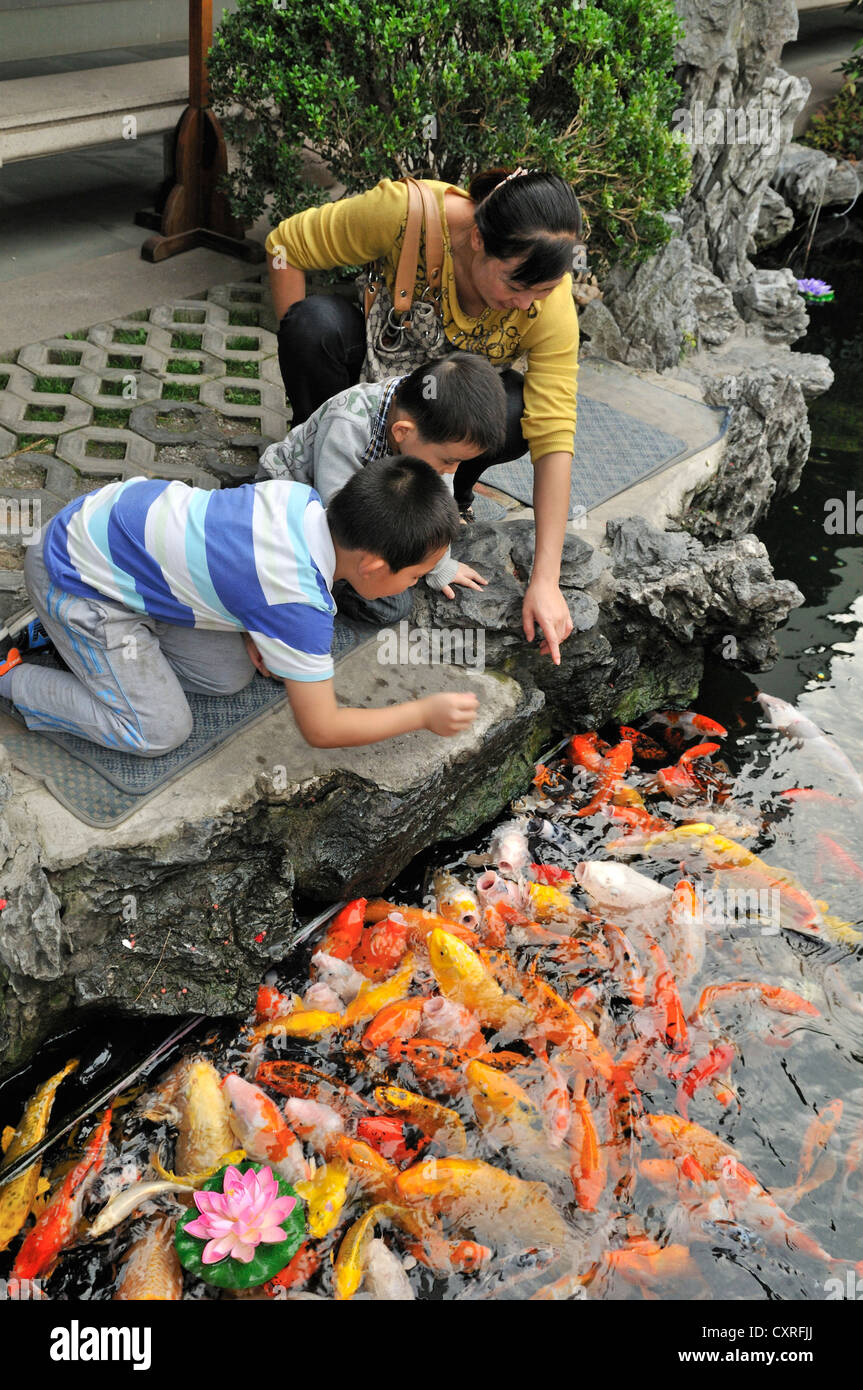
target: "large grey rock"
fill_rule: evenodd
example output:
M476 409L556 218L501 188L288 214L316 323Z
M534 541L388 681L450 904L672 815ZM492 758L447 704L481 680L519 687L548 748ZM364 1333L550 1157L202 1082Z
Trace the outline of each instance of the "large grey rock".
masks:
M699 341L707 346L717 346L725 341L740 325L740 316L737 311L731 291L720 279L702 266L692 265L691 277L693 301L697 317Z
M752 535L707 548L691 535L660 532L639 516L611 520L606 524L614 556L614 570L618 584L615 602L629 610L641 610L653 623L667 629L676 639L693 640L695 635L735 636L736 662L770 662L774 657L773 633L776 623L785 619L790 609L804 603L804 597L792 582L775 580L765 545Z
M808 217L819 205L824 205L826 192L830 178L837 166L837 161L821 150L790 141L783 149L773 177L773 186L798 215Z
M697 341L698 317L693 295L691 250L687 241L678 236L672 238L661 252L636 268L615 265L603 286L604 302L615 320L624 341L621 360L632 366L661 369L675 366L687 345L694 347Z
M805 335L809 320L804 301L798 289L795 276L789 268L775 270L763 269L756 271L746 279L730 287L733 297L742 317L746 322L757 323L767 343L791 343Z
M764 191L759 210L759 214L752 245L746 249L752 251L763 249L779 243L790 233L794 224L794 212L774 188L768 186Z

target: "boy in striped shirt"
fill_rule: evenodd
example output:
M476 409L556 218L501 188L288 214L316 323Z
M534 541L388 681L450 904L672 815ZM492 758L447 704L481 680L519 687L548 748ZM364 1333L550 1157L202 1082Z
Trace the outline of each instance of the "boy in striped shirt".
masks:
M316 747L359 746L423 727L446 737L466 729L477 713L475 695L446 693L381 709L352 709L336 704L330 650L334 618L333 583L342 578L367 600L402 593L437 563L458 531L457 506L434 471L419 459L384 457L356 474L333 498L326 513L314 488L298 482L271 480L216 492L142 477L108 485L71 503L55 516L24 560L27 588L42 625L70 670L62 671L22 663L13 650L0 668L0 696L11 701L30 729L68 733L141 756L158 756L180 745L192 731L192 716L184 691L227 695L243 689L258 670L283 680L297 725L307 742Z

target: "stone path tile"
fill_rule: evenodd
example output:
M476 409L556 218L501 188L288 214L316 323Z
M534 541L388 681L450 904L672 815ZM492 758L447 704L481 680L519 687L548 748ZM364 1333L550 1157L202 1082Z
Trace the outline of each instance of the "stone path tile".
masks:
M22 568L26 543L69 500L112 481L140 475L177 479L211 489L252 480L261 448L286 434L290 422L277 361L276 325L264 274L250 277L67 335L26 346L0 365L0 622L26 604Z

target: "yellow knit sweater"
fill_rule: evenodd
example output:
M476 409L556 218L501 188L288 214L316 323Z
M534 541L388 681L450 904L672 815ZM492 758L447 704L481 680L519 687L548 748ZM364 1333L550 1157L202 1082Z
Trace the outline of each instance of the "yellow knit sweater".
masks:
M568 273L545 300L533 302L529 310L486 311L477 318L466 314L458 304L444 195L448 190L467 198L467 192L440 181L427 180L439 205L444 241L442 277L442 312L445 337L454 348L481 353L498 367L527 353L522 428L533 462L554 451L572 452L575 426L579 330L572 294L572 277ZM383 178L371 191L302 211L281 222L267 237L266 248L271 257L282 247L287 263L304 271L380 261L391 294L407 221L408 196L406 184ZM417 295L426 284L424 236L418 262Z

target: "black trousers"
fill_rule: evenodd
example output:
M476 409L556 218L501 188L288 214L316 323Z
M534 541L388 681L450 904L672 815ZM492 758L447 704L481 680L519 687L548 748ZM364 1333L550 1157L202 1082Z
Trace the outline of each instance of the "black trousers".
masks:
M349 299L334 295L311 295L293 304L281 320L278 336L279 363L286 393L292 408L294 425L302 423L326 400L359 381L366 350L365 321L361 309ZM528 448L520 427L523 413L523 379L520 373L508 368L500 374L507 400L507 432L503 449L496 454L487 453L459 465L454 478L454 494L460 506L468 506L473 496L473 485L489 466L521 457Z

